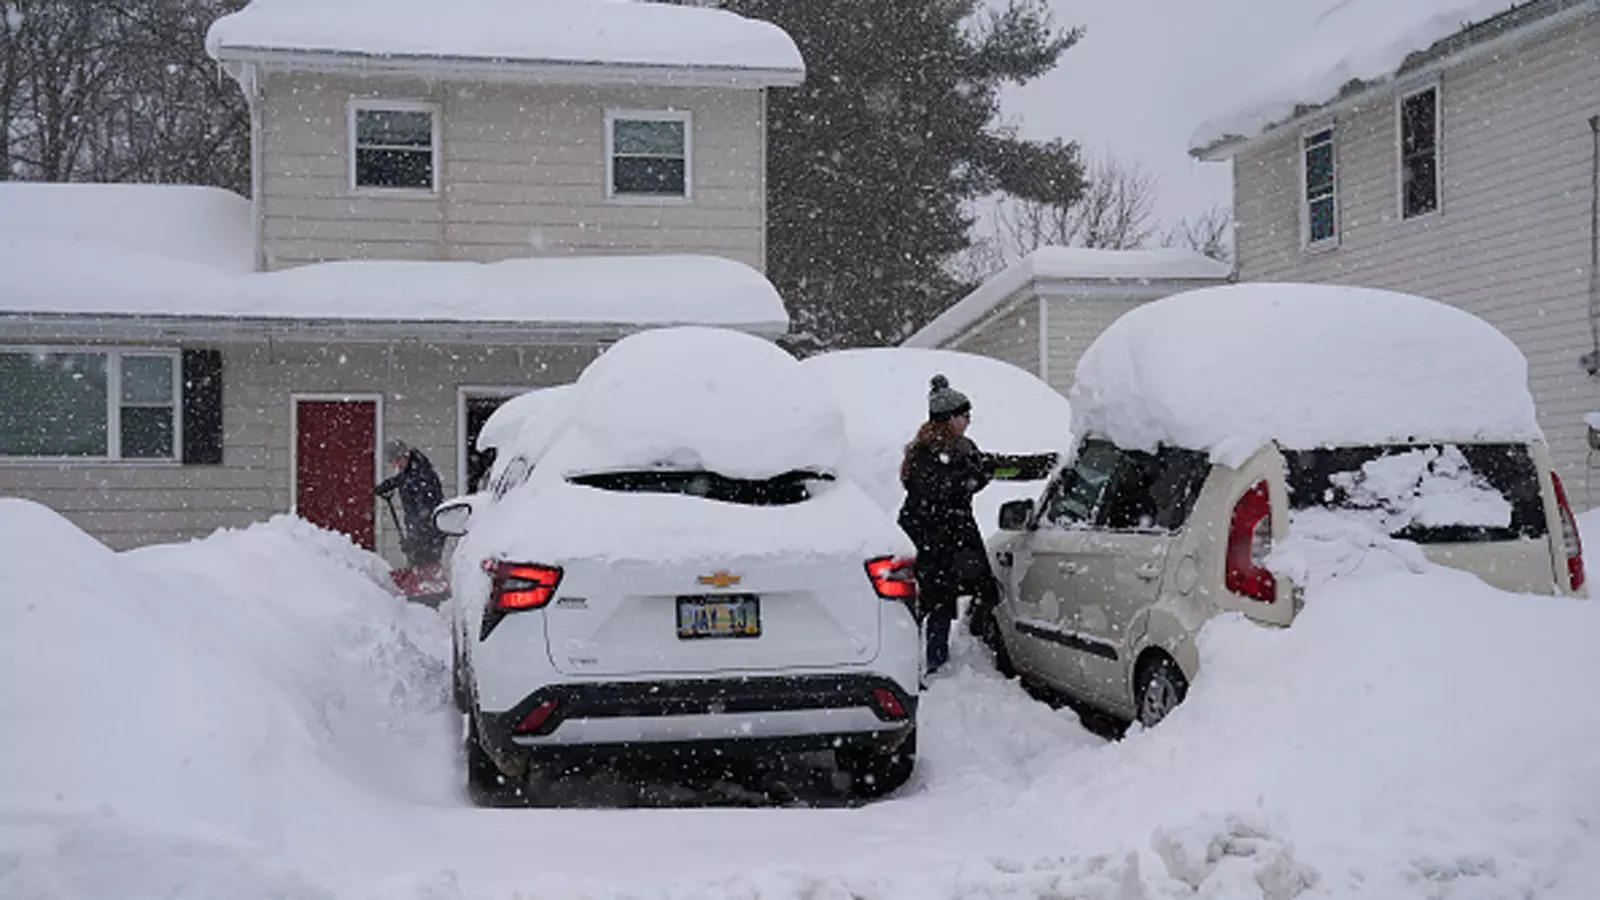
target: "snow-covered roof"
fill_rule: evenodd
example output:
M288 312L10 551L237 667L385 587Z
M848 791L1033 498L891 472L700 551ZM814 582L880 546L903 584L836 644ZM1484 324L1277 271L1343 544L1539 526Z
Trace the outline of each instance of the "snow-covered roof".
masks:
M1286 47L1280 62L1253 78L1254 89L1199 125L1190 139L1191 152L1203 156L1237 139L1253 138L1272 127L1334 101L1350 84L1380 82L1396 75L1412 54L1429 49L1438 41L1518 6L1532 7L1542 2L1553 9L1564 4L1522 0L1341 0L1324 13L1309 36L1298 45Z
M1253 283L1208 288L1175 295L1126 312L1092 343L1080 360L1070 397L1076 435L1101 435L1129 448L1152 449L1161 444L1209 451L1218 462L1236 466L1269 441L1296 448L1431 441L1525 441L1542 437L1528 385L1526 360L1509 338L1472 314L1429 299L1388 291L1328 285Z
M581 81L617 70L658 70L663 79L685 69L719 73L752 86L800 83L805 67L793 40L778 26L714 8L614 0L254 0L244 9L216 20L207 34L207 52L223 62L295 58L298 63L331 66L442 68L452 64L478 64L507 71L528 70L535 77Z
M1187 249L1174 248L1117 250L1048 246L1039 248L986 280L983 284L901 343L909 347L938 347L990 314L1024 287L1041 281L1080 282L1086 287L1094 284L1153 285L1175 282L1174 290L1225 280L1231 275L1231 266Z
M287 322L438 323L443 329L468 323L494 323L531 328L692 324L723 325L774 337L787 329L788 317L778 293L762 274L742 263L718 257L692 255L527 257L496 262L371 260L318 263L269 273L254 273L248 201L222 190L179 186L45 185L0 183L0 316L43 315L166 317Z

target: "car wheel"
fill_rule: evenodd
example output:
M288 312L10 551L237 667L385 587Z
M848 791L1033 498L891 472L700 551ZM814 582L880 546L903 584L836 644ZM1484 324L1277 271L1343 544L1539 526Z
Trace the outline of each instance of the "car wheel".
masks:
M997 621L994 625L992 649L994 654L994 664L996 669L1001 676L1008 679L1017 677L1017 673L1004 638L999 629Z
M914 770L916 754L916 729L913 725L910 732L902 742L891 750L842 748L835 752L838 766L851 776L851 792L857 797L872 798L885 796L905 784Z
M503 773L482 745L475 713L469 712L464 746L468 797L476 807L504 807L526 805L528 798L525 784L516 778Z
M1154 657L1140 666L1137 695L1138 721L1145 727L1152 727L1161 721L1184 700L1189 685L1178 665L1169 657L1163 655Z

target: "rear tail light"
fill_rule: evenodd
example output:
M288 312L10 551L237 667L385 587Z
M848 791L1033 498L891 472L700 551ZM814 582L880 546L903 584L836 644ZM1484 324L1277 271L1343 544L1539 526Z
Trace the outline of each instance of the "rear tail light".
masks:
M905 719L907 714L904 706L897 695L887 687L876 687L871 690L877 713L881 719L896 720Z
M481 631L480 639L485 638L505 615L514 612L542 608L550 602L562 578L563 570L558 567L490 559L484 561L483 568L491 578L491 587Z
M1274 603L1276 598L1276 583L1273 574L1263 565L1272 548L1272 515L1270 495L1267 482L1263 479L1250 488L1237 502L1232 513L1226 555L1225 586L1231 592L1266 603Z
M917 588L913 569L914 561L909 558L884 556L867 561L866 566L867 573L877 594L884 599L911 601L917 597Z
M1581 538L1576 521L1560 478L1553 471L1551 475L1560 515L1563 547L1571 589L1575 591L1581 589L1585 581L1585 571L1583 559Z
M552 730L557 723L553 721L553 717L559 707L559 701L555 699L549 699L535 706L513 727L512 733L516 735L531 735L547 733Z

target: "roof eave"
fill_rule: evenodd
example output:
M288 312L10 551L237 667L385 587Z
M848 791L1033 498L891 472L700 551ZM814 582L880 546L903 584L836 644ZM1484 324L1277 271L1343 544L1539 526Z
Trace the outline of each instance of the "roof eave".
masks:
M796 86L804 83L804 68L660 64L395 54L374 54L336 50L313 50L225 45L217 48L216 58L235 78L242 67L249 66L284 70L343 71L469 80L550 84L659 85L753 89Z

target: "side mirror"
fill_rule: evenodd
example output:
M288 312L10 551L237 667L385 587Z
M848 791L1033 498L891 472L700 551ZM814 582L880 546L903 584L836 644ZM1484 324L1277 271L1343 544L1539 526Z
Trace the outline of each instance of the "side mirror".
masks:
M1008 501L999 508L999 528L1004 531L1026 531L1034 509L1034 501L1030 499Z
M474 512L471 500L459 499L443 503L434 510L433 521L435 528L446 535L455 536L465 535L470 528Z

